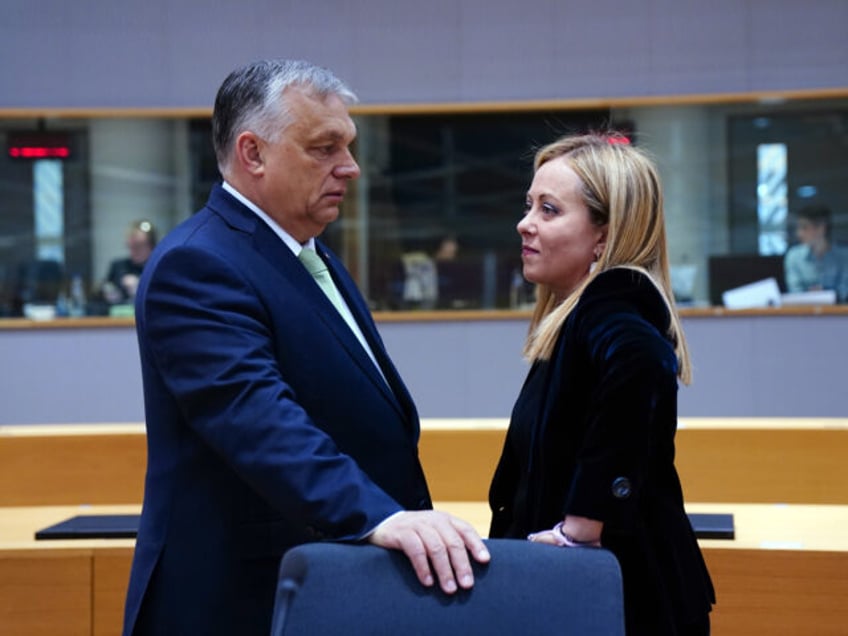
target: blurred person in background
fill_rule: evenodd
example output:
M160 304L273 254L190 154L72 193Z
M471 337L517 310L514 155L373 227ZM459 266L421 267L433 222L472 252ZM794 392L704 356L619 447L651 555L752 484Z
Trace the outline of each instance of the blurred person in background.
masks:
M129 256L113 260L110 266L106 279L101 288L102 297L108 304L117 304L130 303L134 300L140 277L143 271L144 267L157 243L157 231L151 222L146 220L132 222L126 234L125 243Z
M785 279L788 292L801 292L821 290L832 290L836 292L837 302L844 303L848 300L848 247L837 245L832 239L832 214L829 207L822 205L811 205L803 208L797 213L796 234L799 243L789 248L784 256Z

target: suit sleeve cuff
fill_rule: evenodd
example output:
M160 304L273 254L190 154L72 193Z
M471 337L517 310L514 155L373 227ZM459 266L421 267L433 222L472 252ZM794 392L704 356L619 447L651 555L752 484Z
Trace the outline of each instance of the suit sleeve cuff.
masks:
M358 540L363 541L367 541L373 533L390 520L406 512L405 510L398 510L398 511L390 515L384 519L370 530L360 537Z

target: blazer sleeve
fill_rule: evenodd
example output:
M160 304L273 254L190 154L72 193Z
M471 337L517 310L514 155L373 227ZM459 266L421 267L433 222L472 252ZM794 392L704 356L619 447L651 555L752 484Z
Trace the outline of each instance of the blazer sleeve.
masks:
M179 246L164 254L148 277L144 302L138 306L138 327L142 356L160 377L190 428L244 480L275 508L316 527L334 539L349 540L363 536L385 518L403 508L372 482L351 457L340 452L330 437L317 427L299 403L291 386L281 374L275 355L271 315L251 283L222 257L191 246Z
M604 521L607 527L625 529L630 526L646 475L656 457L667 451L671 462L675 418L660 417L659 409L675 404L677 387L677 359L670 341L628 301L607 297L584 305L575 317L576 340L585 345L595 381L590 394L584 425L584 436L578 452L575 472L567 498L564 512Z

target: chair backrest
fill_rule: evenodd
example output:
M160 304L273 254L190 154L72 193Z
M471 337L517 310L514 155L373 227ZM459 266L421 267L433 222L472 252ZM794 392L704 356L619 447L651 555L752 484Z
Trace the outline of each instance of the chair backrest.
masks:
M305 544L289 551L281 562L272 636L363 634L371 636L429 634L470 636L475 634L524 636L560 634L617 636L625 634L621 574L617 559L608 550L587 548L559 548L518 540L495 539L486 541L493 558L488 566L475 565L475 587L448 597L437 588L423 588L403 554L371 546L324 543Z
M40 302L55 303L64 282L64 267L59 261L51 259L39 259L20 263L18 268L17 293L21 303L34 302Z

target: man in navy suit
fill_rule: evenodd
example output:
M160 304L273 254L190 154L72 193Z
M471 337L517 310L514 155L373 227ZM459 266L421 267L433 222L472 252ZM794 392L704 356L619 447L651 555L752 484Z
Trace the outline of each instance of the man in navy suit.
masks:
M357 132L346 108L356 97L331 72L304 62L272 60L254 63L231 73L218 91L213 114L213 139L223 183L215 186L205 207L165 236L146 265L136 297L136 318L143 376L148 442L148 461L143 508L126 603L124 634L269 634L278 566L282 554L293 545L319 540L364 541L405 552L424 586L437 582L447 594L473 584L468 552L481 563L490 558L481 539L469 524L433 509L417 453L419 422L414 403L387 354L364 301L340 261L315 238L337 217L348 183L360 174L349 148ZM325 293L298 257L302 250L314 250L331 276L333 289Z

